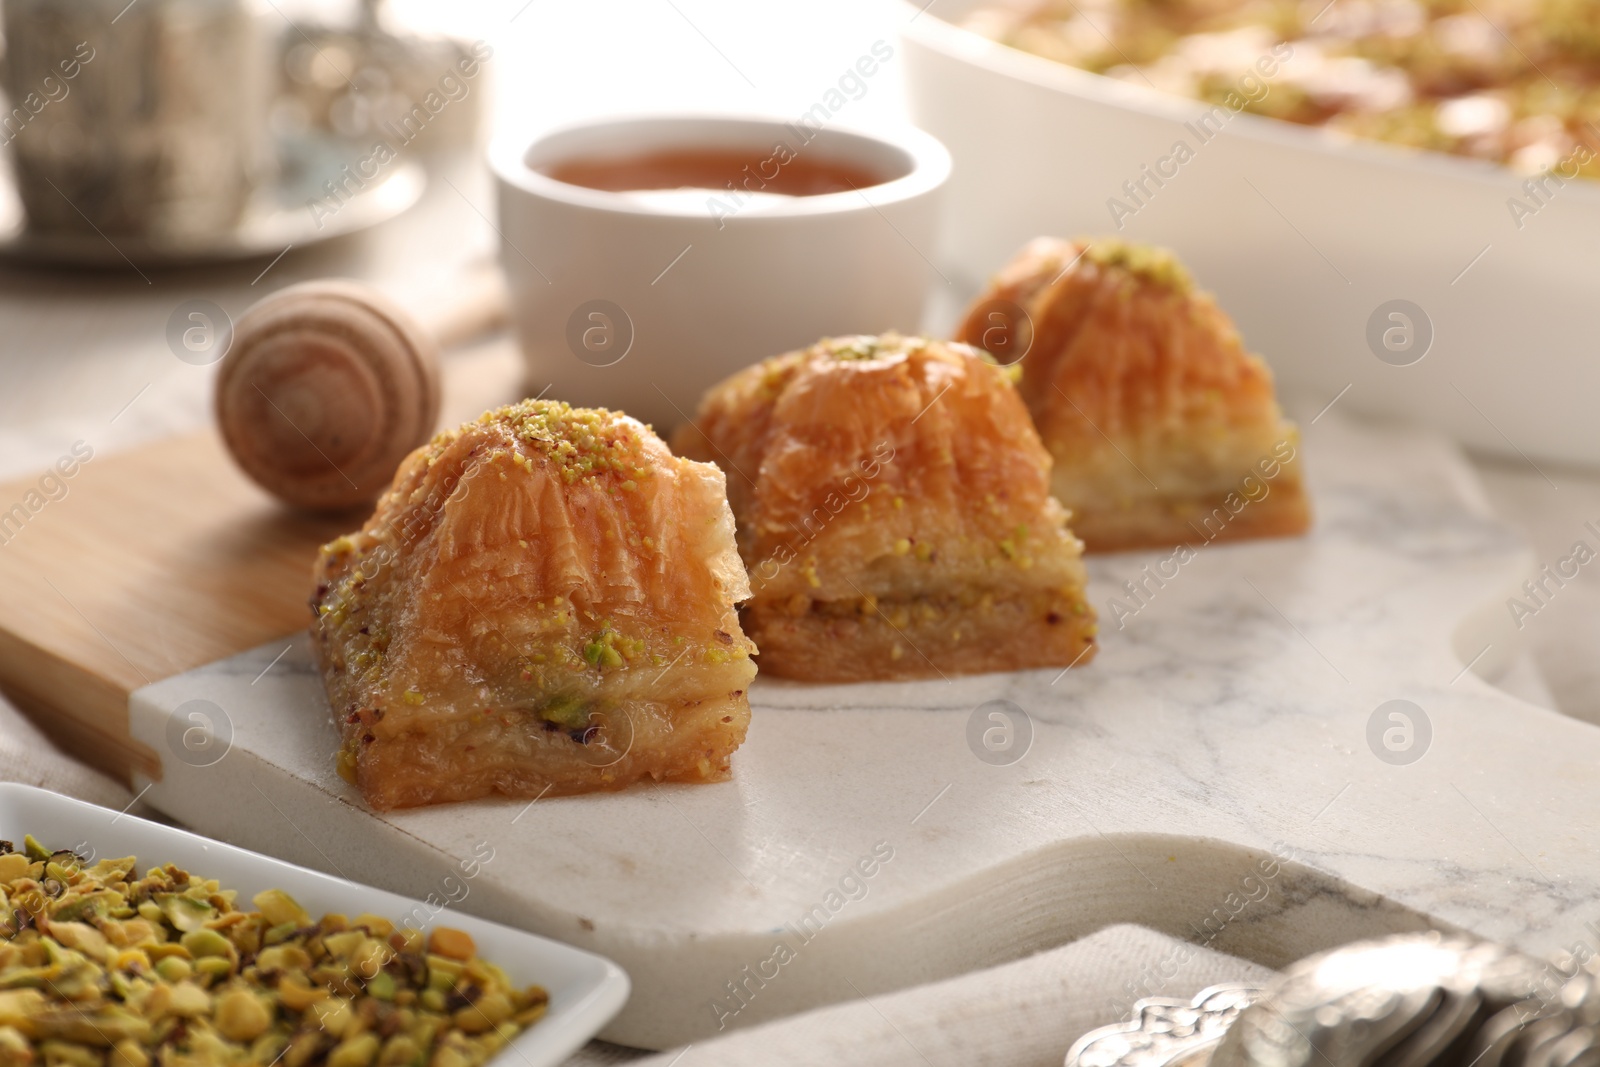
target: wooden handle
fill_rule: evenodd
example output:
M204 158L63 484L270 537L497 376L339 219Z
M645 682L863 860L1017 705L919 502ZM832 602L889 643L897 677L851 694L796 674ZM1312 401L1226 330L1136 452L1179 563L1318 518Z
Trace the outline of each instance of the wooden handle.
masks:
M438 418L440 395L437 344L405 311L366 285L344 280L322 280L287 287L255 304L240 319L216 383L216 413L224 441L241 468L256 482L289 504L310 510L331 510L371 503L389 484L402 458L430 438Z

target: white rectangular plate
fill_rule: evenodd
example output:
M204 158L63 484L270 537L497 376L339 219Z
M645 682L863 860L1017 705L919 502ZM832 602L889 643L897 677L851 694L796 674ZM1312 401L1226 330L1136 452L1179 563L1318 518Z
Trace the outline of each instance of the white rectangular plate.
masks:
M645 785L614 794L486 800L377 813L335 771L339 737L305 633L149 686L131 697L130 732L163 760L146 800L192 826L312 866L424 898L482 841L498 850L457 907L601 953L626 967L636 991L602 1036L628 1046L664 1049L849 998L886 993L1016 959L1119 922L1138 922L1276 967L1348 940L1444 924L1545 952L1574 943L1600 900L1600 730L1524 704L1483 683L1518 645L1504 599L1539 565L1509 529L1484 517L1481 490L1458 454L1438 436L1346 421L1341 406L1302 426L1315 525L1307 537L1202 546L1174 577L1173 550L1100 554L1088 563L1104 644L1092 666L905 682L816 685L759 677L751 689L752 726L726 783ZM1212 939L1206 919L1278 843L1294 850L1268 895ZM1398 765L1381 735L1392 699L1414 703L1418 760ZM1005 766L986 759L996 700L1013 730Z
M24 834L31 834L49 848L72 848L97 859L136 855L139 871L172 862L198 876L217 879L245 901L261 890L277 887L289 893L314 916L334 912L352 915L367 912L400 921L408 916L423 932L442 924L469 932L487 959L501 966L518 986L539 984L550 992L549 1013L490 1062L501 1067L545 1067L559 1063L598 1032L622 1007L631 989L626 974L607 959L552 940L444 908L307 869L181 830L113 811L30 786L0 782L0 836L20 846ZM437 894L439 900L470 895L473 880L463 871Z

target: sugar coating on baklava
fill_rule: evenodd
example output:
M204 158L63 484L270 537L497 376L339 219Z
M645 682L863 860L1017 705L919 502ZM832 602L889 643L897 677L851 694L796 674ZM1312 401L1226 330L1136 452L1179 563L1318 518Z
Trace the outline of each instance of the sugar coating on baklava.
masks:
M496 795L523 797L616 789L642 779L704 781L723 778L748 726L754 646L741 630L736 604L749 594L719 468L675 457L649 427L618 413L535 399L502 408L441 434L408 457L363 529L324 546L315 565L313 639L341 740L337 766L375 808L386 809Z
M999 337L1018 350L1019 390L1054 461L1053 492L1073 514L1073 527L1091 551L1163 546L1303 533L1310 523L1310 506L1302 484L1299 431L1281 412L1268 365L1245 348L1235 325L1210 295L1197 290L1188 272L1169 250L1104 238L1072 242L1043 237L1030 243L990 282L957 333L961 340L980 345Z
M742 617L769 674L820 681L914 678L1088 663L1095 646L1096 621L1086 599L1082 548L1049 490L1050 461L1004 368L969 346L891 334L832 339L755 365L715 386L673 443L681 454L722 464L753 592Z

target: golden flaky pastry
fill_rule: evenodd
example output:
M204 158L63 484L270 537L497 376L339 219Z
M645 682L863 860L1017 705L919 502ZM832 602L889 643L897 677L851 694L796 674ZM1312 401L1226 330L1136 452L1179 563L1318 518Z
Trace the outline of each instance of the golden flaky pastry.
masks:
M1246 351L1232 322L1208 294L1195 291L1189 275L1170 252L1106 239L1077 243L1042 237L1024 248L975 303L957 336L978 346L1021 347L1031 321L1031 341L1021 359L1020 392L1054 461L1053 492L1073 514L1073 528L1092 551L1302 533L1310 523L1309 505L1302 486L1297 427L1285 419L1275 398L1271 373L1260 358Z
M730 377L706 394L694 423L681 428L673 443L681 454L723 464L754 596L743 610L746 628L761 650L763 670L786 677L823 681L912 678L1086 663L1094 648L1095 618L1085 599L1081 543L1067 530L1065 513L1049 492L1049 460L1005 371L969 346L892 335L828 340L805 350L775 357Z
M620 788L639 779L705 781L726 777L730 754L745 738L754 647L741 631L735 604L748 594L720 469L674 457L651 429L624 415L545 401L523 401L441 434L407 458L364 529L325 545L316 564L313 636L341 740L338 767L375 808L386 809L501 794L528 797Z

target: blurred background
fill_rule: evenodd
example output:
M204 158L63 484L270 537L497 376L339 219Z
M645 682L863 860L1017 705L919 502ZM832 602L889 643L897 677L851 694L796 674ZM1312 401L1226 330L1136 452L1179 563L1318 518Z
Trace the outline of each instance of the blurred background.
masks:
M455 121L464 104L483 109L479 126L405 152L394 166L419 161L433 174L418 205L388 224L316 245L302 240L273 262L277 249L242 262L152 270L116 259L92 272L12 260L0 264L0 466L8 475L54 459L86 418L99 421L95 447L110 450L205 423L214 368L175 360L166 338L167 319L178 304L192 298L210 299L234 317L264 293L305 278L348 275L371 281L413 307L444 301L469 265L492 263L497 254L492 190L482 150L489 136L521 137L580 117L615 112L715 109L799 114L878 38L894 41L898 11L888 4L828 0L802 5L704 0L612 0L574 5L542 0L390 3L383 11L384 26L405 33L449 35L464 47L483 41L493 50L465 97L440 114ZM271 2L267 14L285 36L285 72L309 101L322 102L327 123L350 138L351 161L365 156L371 122L399 86L374 84L338 31L360 25L364 10L357 4ZM850 109L851 124L902 120L898 72L885 72ZM279 109L273 118L279 135L322 117L314 105ZM426 57L414 65L422 81L433 81ZM440 71L449 71L449 57L434 61Z

